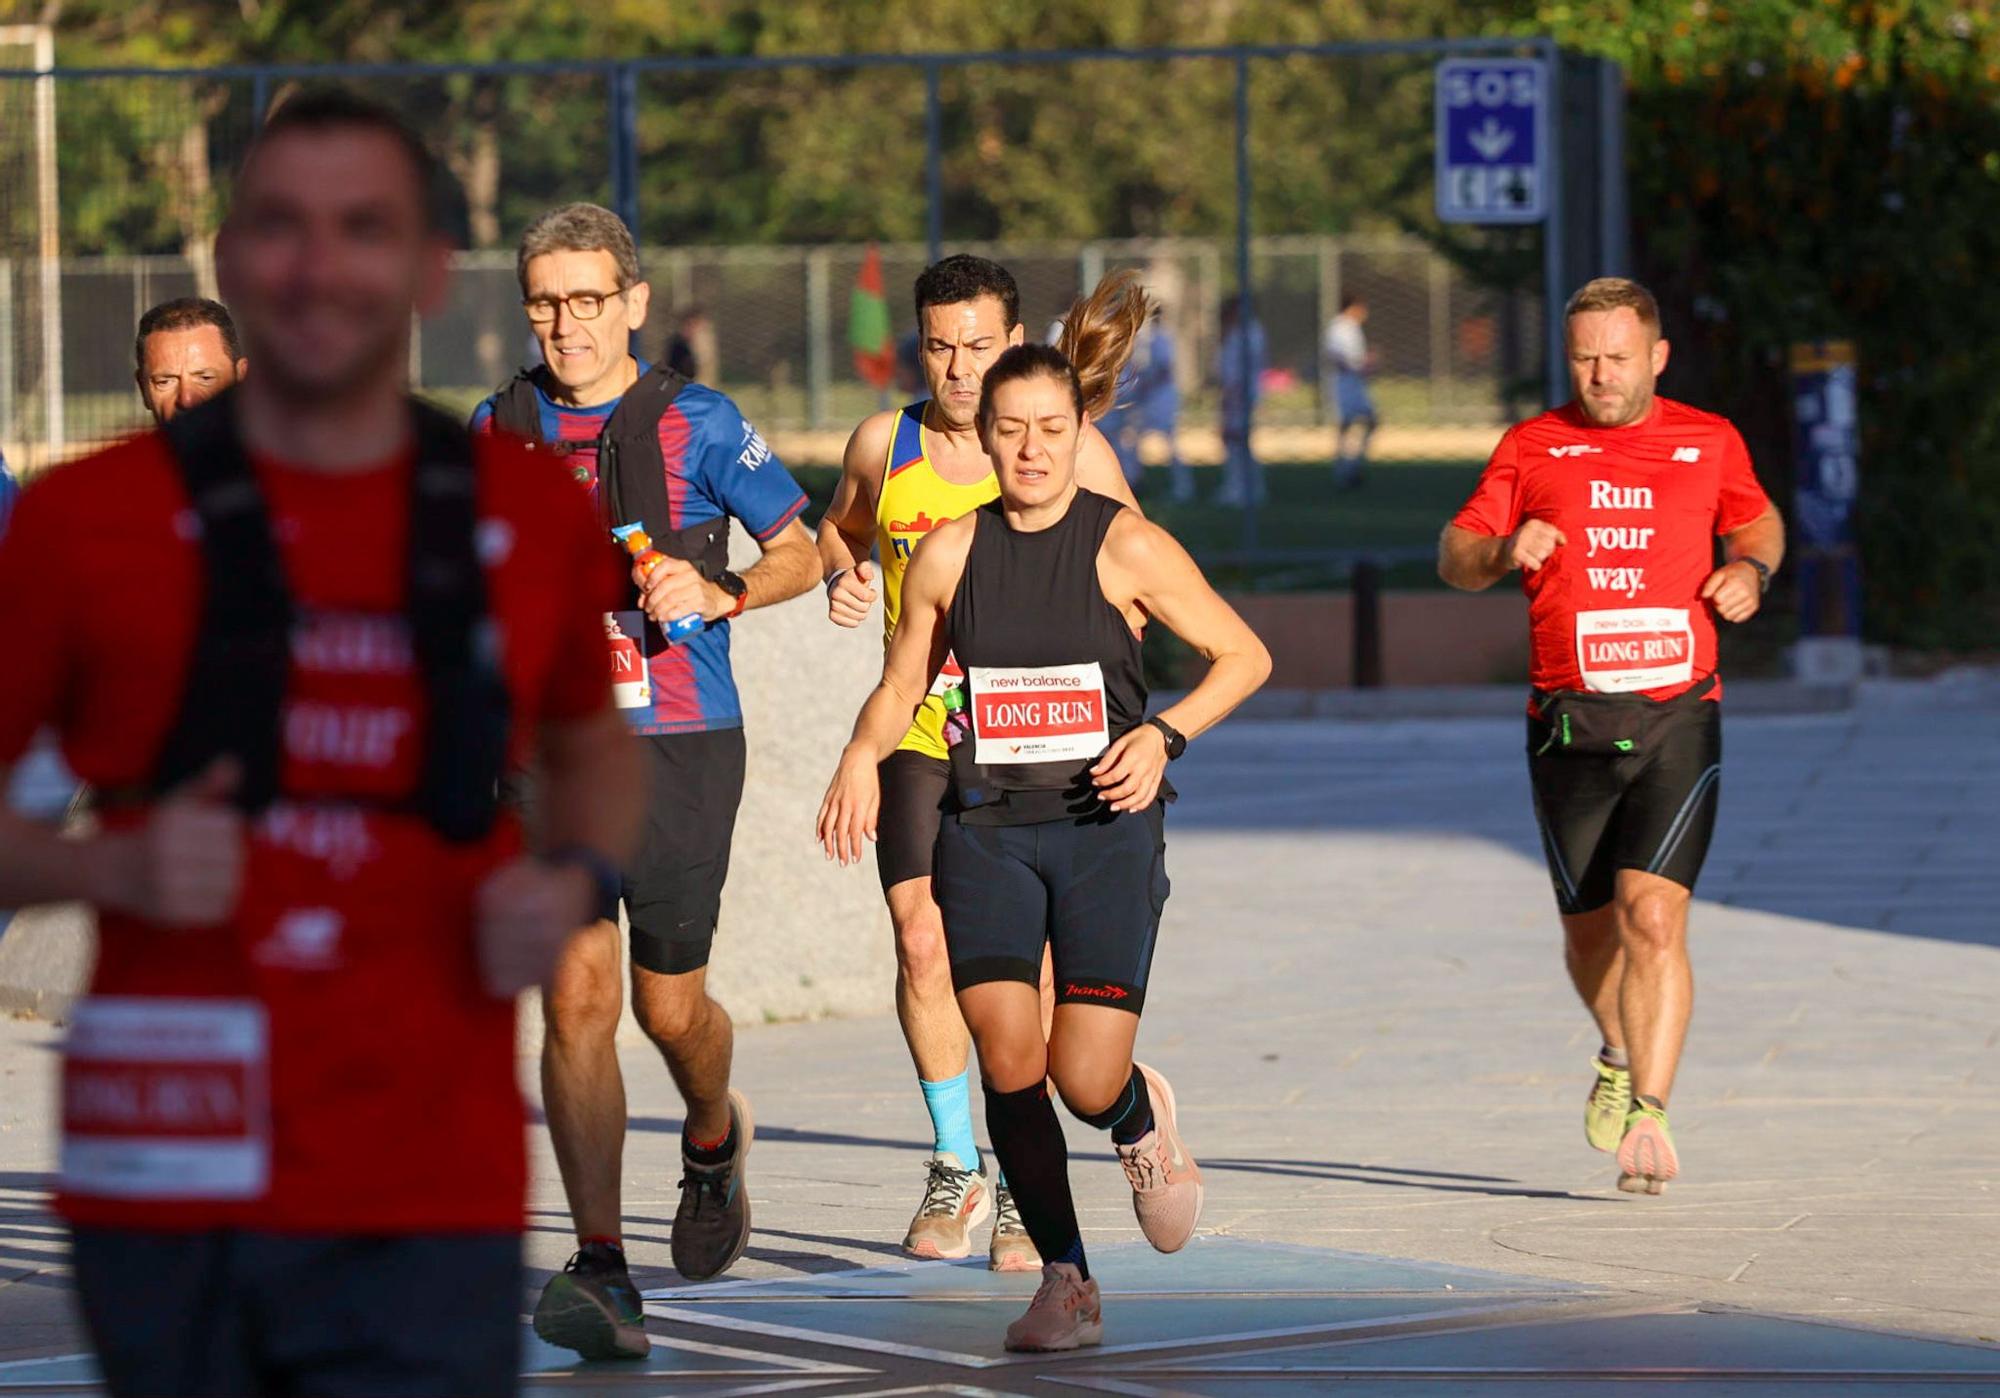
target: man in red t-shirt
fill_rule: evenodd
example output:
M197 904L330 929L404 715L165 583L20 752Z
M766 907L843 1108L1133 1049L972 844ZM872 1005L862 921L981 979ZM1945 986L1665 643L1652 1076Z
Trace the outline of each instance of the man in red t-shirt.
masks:
M1630 280L1603 277L1580 288L1565 311L1574 401L1511 428L1495 451L1472 497L1442 533L1439 572L1452 587L1480 591L1518 568L1529 603L1532 650L1528 753L1537 816L1565 933L1569 974L1603 1035L1585 1118L1590 1144L1618 1156L1621 1190L1657 1194L1679 1170L1665 1112L1692 1007L1693 983L1686 945L1687 911L1715 822L1721 749L1715 618L1737 624L1754 616L1783 553L1783 522L1756 479L1744 442L1728 420L1654 395L1670 353L1653 296Z
M101 954L65 1046L61 1209L70 1224L81 1305L113 1394L513 1393L517 1380L526 1169L524 1114L515 1077L514 996L545 980L571 930L597 917L633 835L640 798L609 688L600 621L618 578L583 500L559 471L515 445L473 438L405 396L410 316L443 305L448 247L434 219L432 160L388 111L339 92L303 93L272 114L246 159L218 246L218 270L260 372L156 432L50 472L27 490L0 554L0 783L38 729L53 724L71 767L103 795L103 832L76 840L0 811L0 906L77 899L98 907ZM534 749L546 773L546 854L530 855L492 788L505 756Z

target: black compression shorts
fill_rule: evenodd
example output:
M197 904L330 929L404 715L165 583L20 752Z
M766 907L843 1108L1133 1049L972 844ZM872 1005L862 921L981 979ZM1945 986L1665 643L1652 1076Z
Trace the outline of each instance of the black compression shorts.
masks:
M1009 980L1038 987L1044 944L1053 959L1057 1003L1097 1003L1138 1013L1142 1009L1159 923L1171 886L1165 870L1164 803L1105 820L1062 820L1019 825L969 825L947 816L938 835L935 892L942 914L955 989Z
M741 728L667 736L634 735L635 757L646 769L646 808L637 848L622 881L622 897L630 928L632 959L639 967L664 975L684 974L708 965L745 777L745 739ZM500 781L501 800L515 808L530 835L537 831L540 813L539 774L515 769Z
M1593 911L1613 901L1617 871L1630 868L1658 875L1693 890L1703 864L1716 820L1721 756L1720 703L1691 695L1659 704L1641 697L1583 696L1588 705L1651 705L1629 739L1630 751L1564 752L1556 738L1559 718L1529 716L1527 730L1530 775L1541 838L1560 912L1571 915Z
M734 826L745 780L745 740L741 728L635 739L647 752L648 796L638 847L623 883L623 898L630 928L632 960L636 966L664 975L685 974L708 965L730 858Z
M877 825L876 860L883 891L915 878L931 878L944 798L950 783L949 763L912 750L896 750L878 766L881 802Z

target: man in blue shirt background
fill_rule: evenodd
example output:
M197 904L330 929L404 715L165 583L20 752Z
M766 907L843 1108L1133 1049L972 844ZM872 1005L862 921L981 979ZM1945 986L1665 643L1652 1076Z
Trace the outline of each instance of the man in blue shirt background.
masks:
M692 1280L718 1275L744 1250L750 1223L741 1165L752 1134L747 1104L729 1085L732 1039L729 1015L707 995L706 972L744 777L743 717L728 657L731 619L809 591L820 575L813 539L800 522L807 497L730 398L635 358L630 339L645 323L650 298L630 232L614 213L593 204L570 204L541 215L525 232L516 262L528 319L544 364L489 399L473 414L474 430L513 430L547 446L595 498L608 522L635 523L634 501L648 501L643 527L666 558L607 620L607 671L649 768L651 797L640 852L623 879L622 900L630 927L634 1017L661 1052L686 1102L682 1195L672 1230L673 1263ZM649 1344L622 1246L621 1168L626 1106L614 1039L622 1001L617 926L602 920L573 938L546 996L542 1073L546 1113L579 1241L577 1256L548 1284L535 1315L538 1335L590 1358L643 1357ZM751 533L763 556L739 576L727 569L724 539L731 519ZM668 644L661 627L698 611L707 625L692 637Z

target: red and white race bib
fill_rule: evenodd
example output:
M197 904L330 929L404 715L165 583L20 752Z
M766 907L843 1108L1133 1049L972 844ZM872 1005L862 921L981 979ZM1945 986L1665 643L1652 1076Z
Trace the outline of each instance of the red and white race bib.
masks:
M653 701L649 669L644 650L645 616L635 609L604 614L614 705L620 709L650 709Z
M64 1052L61 1188L74 1194L137 1200L241 1200L261 1197L270 1185L268 1030L265 1009L250 1001L100 996L85 998L74 1013Z
M1579 612L1575 619L1577 659L1586 690L1603 693L1623 693L1691 683L1693 676L1694 635L1688 610L1677 608L1626 608Z
M1020 668L972 666L968 669L975 762L983 766L1095 759L1109 746L1104 677L1099 663L1091 662L1077 665Z

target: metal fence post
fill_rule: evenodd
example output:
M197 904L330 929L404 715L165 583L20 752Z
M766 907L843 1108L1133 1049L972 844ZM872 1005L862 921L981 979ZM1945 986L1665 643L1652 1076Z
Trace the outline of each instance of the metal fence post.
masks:
M1249 147L1249 58L1239 49L1235 61L1235 96L1234 109L1236 170L1238 310L1237 314L1239 371L1243 394L1245 470L1248 476L1241 484L1243 495L1243 550L1253 556L1259 547L1258 517L1252 449L1255 396L1253 338L1255 319L1251 279L1251 177ZM1228 421L1223 420L1225 488L1228 465Z
M266 70L260 69L252 77L252 104L251 125L253 133L261 129L264 122L270 98L270 76Z
M943 225L942 192L942 140L941 83L939 65L933 61L923 64L925 95L927 222L928 260L936 263L942 256Z
M610 178L613 207L632 232L636 242L641 239L639 196L639 169L637 131L637 73L629 64L613 64L607 68L611 165Z
M805 268L807 311L807 427L820 429L828 419L831 370L830 342L831 321L829 253L823 248L815 248L807 254Z
M1622 67L1611 59L1598 59L1595 65L1598 82L1598 167L1596 184L1599 202L1601 269L1603 275L1628 275L1630 270L1630 246L1625 145L1626 102Z
M1550 40L1541 45L1549 91L1544 95L1545 107L1556 126L1548 139L1547 204L1543 225L1544 305L1546 360L1546 406L1552 408L1566 401L1570 395L1563 309L1567 298L1564 235L1567 201L1565 195L1561 49Z

